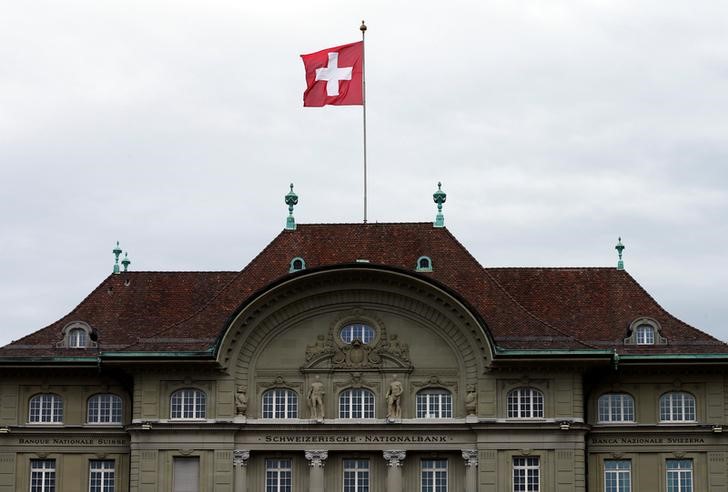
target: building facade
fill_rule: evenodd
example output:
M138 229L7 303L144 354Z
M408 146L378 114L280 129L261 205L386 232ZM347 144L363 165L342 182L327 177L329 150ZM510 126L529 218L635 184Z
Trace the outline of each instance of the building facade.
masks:
M77 308L57 322L0 349L0 491L223 491L467 492L556 491L723 491L728 489L728 439L722 431L728 422L728 346L669 315L621 268L483 268L445 228L428 223L290 225L240 272L118 272L105 279Z

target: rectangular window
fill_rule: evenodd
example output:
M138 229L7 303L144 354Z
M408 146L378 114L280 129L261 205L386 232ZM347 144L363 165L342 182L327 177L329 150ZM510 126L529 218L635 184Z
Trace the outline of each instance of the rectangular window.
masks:
M631 460L607 460L604 462L605 472L605 492L631 492Z
M199 457L173 457L173 492L199 492L199 467L200 469Z
M448 461L445 459L430 459L421 461L421 492L447 492L448 488Z
M369 460L348 460L348 459L343 462L344 471L343 482L343 492L369 492Z
M115 464L113 460L91 460L89 468L89 492L115 492Z
M693 461L690 459L666 459L667 479L667 492L693 492Z
M31 467L31 477L30 492L55 492L56 488L56 481L55 460L34 460L36 459L30 461Z
M266 459L266 473L265 492L291 492L292 488L292 465L290 459Z
M513 492L540 492L540 466L538 457L513 457Z

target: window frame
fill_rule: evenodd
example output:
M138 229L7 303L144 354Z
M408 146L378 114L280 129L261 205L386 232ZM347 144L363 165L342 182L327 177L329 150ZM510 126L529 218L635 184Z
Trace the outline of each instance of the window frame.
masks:
M265 492L292 492L293 488L293 471L292 460L289 458L266 458L265 463L264 488ZM282 483L282 478L288 482L286 483ZM281 463L286 463L288 466L282 466ZM269 482L272 477L275 483ZM274 462L278 466L271 466ZM268 474L272 472L274 476Z
M632 488L632 459L607 459L603 461L604 471L604 492L631 492ZM626 488L621 479L625 474L627 477ZM609 477L612 477L614 487L610 488ZM620 468L619 465L627 463L627 468ZM613 464L617 468L608 468L608 466Z
M666 483L665 484L667 492L694 492L694 466L693 459L688 458L674 459L669 458L665 460ZM671 475L676 475L675 480L677 487L671 487ZM683 477L686 476L689 478L688 487L683 487ZM683 468L680 466L686 463L689 463L689 468ZM672 464L677 465L677 468L671 468Z
M111 393L97 393L87 398L86 413L86 423L92 425L120 425L123 421L123 399L118 395ZM103 405L100 401L95 410L99 418L96 420L91 420L92 405L96 399L100 400L107 396L110 400L108 406L108 414L109 420L103 420L102 417ZM115 403L118 404L118 420L112 420L115 415Z
M638 325L635 329L635 345L655 345L656 336L656 330L654 326L647 323L643 323Z
M261 418L270 419L291 419L298 418L298 396L297 392L289 388L272 388L263 392L261 399ZM277 416L279 403L278 398L283 397L283 416ZM268 395L271 395L271 400L269 404L266 401ZM267 410L270 406L270 414L267 416Z
M28 424L41 424L62 425L64 417L64 398L55 393L39 393L32 396L28 402ZM34 420L34 401L38 401L37 415L37 419ZM50 420L43 420L44 414L50 415ZM50 403L45 403L46 397L51 397ZM50 412L44 412L44 411L49 404L50 406Z
M95 459L93 460L89 460L89 475L88 488L89 492L115 492L116 479L115 460L103 459ZM94 479L99 480L99 484L94 487ZM110 465L110 468L104 465Z
M420 460L420 492L447 492L449 489L449 461L445 458L424 458ZM444 484L437 482L443 478L441 477L444 472ZM436 465L444 463L445 467L439 467Z
M57 484L56 475L56 459L30 459L30 481L29 488L30 492L55 492ZM34 483L34 479L40 479L40 483L37 485ZM39 473L40 477L34 477L34 473Z
M606 424L625 423L635 423L635 402L634 398L631 394L624 392L611 392L600 395L597 401L597 422ZM618 410L618 416L621 418L613 419L615 412L613 397L619 397ZM603 418L603 402L606 402L606 419ZM626 410L631 410L631 419L625 418ZM630 401L631 407L626 405L626 401Z
M370 474L371 469L369 459L364 459L346 458L342 460L342 488L343 492L369 492L371 487ZM363 462L367 466L360 466ZM353 479L353 483L347 481Z
M170 420L181 421L201 421L207 419L207 396L206 392L198 388L190 387L176 389L170 396L169 402L170 404ZM178 406L182 414L175 417L175 397L181 394L182 400ZM186 399L192 398L192 402L191 406L192 410L192 416L185 415L186 408L189 404L186 405ZM188 392L192 392L191 396L185 396Z
M693 394L683 391L669 391L661 395L658 402L659 414L659 423L693 423L697 422L697 399ZM674 406L674 399L679 396L681 397L679 408ZM685 418L686 410L691 410L693 419ZM680 418L675 418L679 412L683 416ZM664 402L670 401L666 408ZM691 405L685 404L691 401Z
M541 489L540 484L540 467L541 461L539 456L513 456L511 461L512 465L512 471L511 475L512 481L512 492L540 492ZM528 471L535 471L535 484L533 483L534 477ZM523 484L519 482L523 477ZM520 472L524 472L521 478L520 473ZM523 460L523 464L520 464L520 460ZM535 465L531 463L535 460Z
M68 348L87 348L88 346L89 334L87 330L78 326L76 326L69 329L68 334Z
M506 414L508 419L543 419L545 414L545 397L543 392L536 387L528 386L520 386L510 390L507 394L506 399ZM515 402L512 395L516 395ZM511 412L515 409L515 414ZM525 414L527 409L528 416ZM528 391L527 395L524 393Z
M338 335L339 341L345 345L351 345L355 340L359 340L364 345L373 345L377 338L377 330L371 325L365 322L352 322L342 325L338 330ZM361 327L361 336L357 336L356 329L357 327ZM345 338L345 332L348 328L351 333L347 335L350 339Z
M372 419L376 418L376 397L374 392L367 388L346 388L339 393L338 404L338 418L345 419ZM355 403L354 393L361 393L359 404ZM355 410L359 410L360 416L354 416ZM348 403L343 400L347 399ZM370 397L368 401L366 397Z
M444 388L424 388L416 393L415 404L416 410L415 414L416 418L431 419L442 419L453 418L452 392ZM434 407L436 411L431 413L427 411Z

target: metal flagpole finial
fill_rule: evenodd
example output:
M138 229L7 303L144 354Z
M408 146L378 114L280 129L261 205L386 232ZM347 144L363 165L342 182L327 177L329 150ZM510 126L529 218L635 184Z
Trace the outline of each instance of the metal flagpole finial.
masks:
M362 20L362 22L360 26L360 30L362 31L363 34L367 29L367 27L364 20Z

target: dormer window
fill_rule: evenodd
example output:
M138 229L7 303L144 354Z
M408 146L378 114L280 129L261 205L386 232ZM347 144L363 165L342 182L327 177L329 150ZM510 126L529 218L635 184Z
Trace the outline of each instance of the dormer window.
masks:
M416 271L427 272L431 272L432 270L432 261L429 257L425 256L422 256L417 260Z
M291 260L290 265L289 273L291 273L303 270L306 268L304 259L300 257L296 257Z
M85 330L81 328L73 328L69 333L68 337L69 347L74 348L85 348L87 344L87 334Z
M638 345L642 346L657 345L663 345L667 344L667 339L662 336L660 325L654 318L642 317L633 321L630 325L628 331L628 336L624 340L625 345Z
M80 321L75 321L68 324L63 328L62 333L63 339L57 343L57 347L64 347L77 349L92 348L97 346L97 343L92 335L94 331L87 323Z

